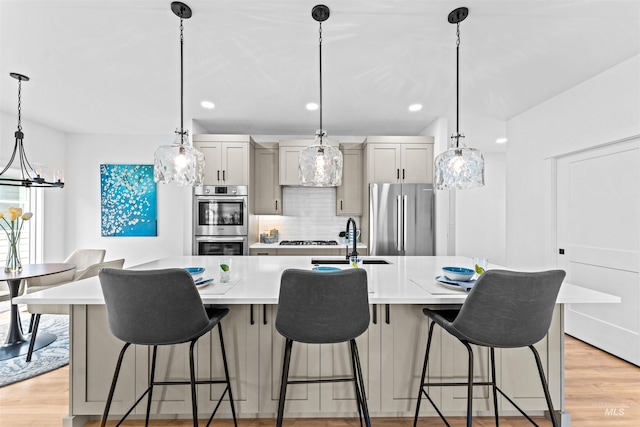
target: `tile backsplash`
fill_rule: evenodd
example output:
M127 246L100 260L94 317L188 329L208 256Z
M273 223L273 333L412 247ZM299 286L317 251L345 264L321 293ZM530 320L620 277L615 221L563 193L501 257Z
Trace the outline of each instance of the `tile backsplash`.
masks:
M338 233L345 230L349 216L336 216L336 188L283 187L283 216L259 216L259 232L275 228L279 230L280 240L339 240ZM358 230L360 226L360 216L354 216Z

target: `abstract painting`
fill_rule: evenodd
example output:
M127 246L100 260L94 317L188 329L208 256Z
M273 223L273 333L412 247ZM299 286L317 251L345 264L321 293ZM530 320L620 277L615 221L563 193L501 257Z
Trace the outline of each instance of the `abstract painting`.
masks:
M157 236L157 217L156 184L154 180L153 165L111 164L100 164L101 195L101 236Z

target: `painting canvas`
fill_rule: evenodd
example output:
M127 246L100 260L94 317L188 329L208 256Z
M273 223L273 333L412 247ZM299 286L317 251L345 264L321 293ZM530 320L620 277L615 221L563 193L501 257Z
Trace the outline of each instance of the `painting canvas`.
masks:
M101 164L100 169L101 193L101 236L157 236L157 217L156 184L154 180L153 165L113 164Z

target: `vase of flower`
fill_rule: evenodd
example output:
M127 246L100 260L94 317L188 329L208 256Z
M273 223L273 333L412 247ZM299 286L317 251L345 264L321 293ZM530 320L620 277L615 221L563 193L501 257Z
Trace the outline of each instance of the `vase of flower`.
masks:
M6 214L0 212L0 225L6 234L8 243L7 255L4 272L18 272L22 270L19 247L20 237L24 222L29 220L33 214L29 212L23 213L21 208L11 207Z

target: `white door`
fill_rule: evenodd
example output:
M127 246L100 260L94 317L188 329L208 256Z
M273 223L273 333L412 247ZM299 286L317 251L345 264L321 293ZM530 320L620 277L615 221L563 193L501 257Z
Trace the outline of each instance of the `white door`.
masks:
M640 213L640 138L590 150L557 159L557 265L567 271L566 282L620 296L621 304L567 304L565 308L565 330L568 334L640 366L640 281L639 277Z

